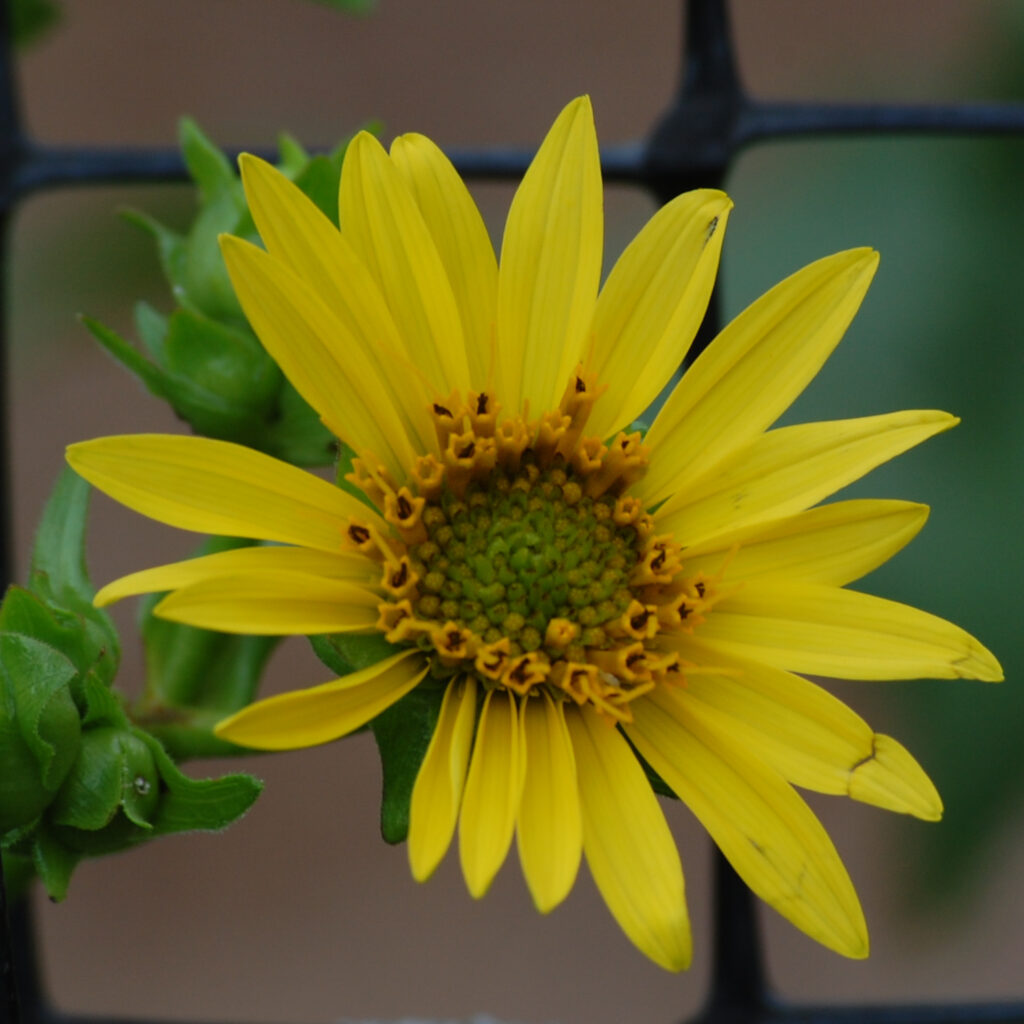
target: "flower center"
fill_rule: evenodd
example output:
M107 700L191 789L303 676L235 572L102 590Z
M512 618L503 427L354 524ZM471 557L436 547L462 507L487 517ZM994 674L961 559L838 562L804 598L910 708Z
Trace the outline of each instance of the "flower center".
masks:
M455 397L433 407L440 454L417 459L408 486L395 487L382 470L372 473L366 460L355 459L352 480L381 508L395 535L383 538L370 526L352 522L347 533L354 546L383 563L378 627L390 642L415 644L428 653L432 674L442 678L460 673L474 674L486 687L502 686L524 696L541 687L556 697L590 704L611 720L629 720L629 702L660 683L683 682L681 657L658 637L664 629L690 630L711 601L705 580L683 576L679 547L668 537L654 535L652 520L639 500L626 493L646 469L648 453L639 434L620 434L609 446L581 433L595 396L593 382L576 375L559 409L531 422L517 416L497 423L498 406L490 394L471 395L465 407Z

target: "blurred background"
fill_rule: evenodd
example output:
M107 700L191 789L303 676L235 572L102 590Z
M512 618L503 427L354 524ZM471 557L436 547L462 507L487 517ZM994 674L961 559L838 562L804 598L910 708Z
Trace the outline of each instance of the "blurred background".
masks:
M789 417L803 420L935 407L961 414L963 425L872 475L855 493L918 500L934 505L925 533L864 587L956 620L994 650L1006 667L1007 683L837 684L834 689L879 729L900 736L933 775L947 803L944 823L930 826L843 801L814 799L859 889L872 933L873 957L857 963L837 959L768 911L762 915L771 981L786 999L857 1002L1024 998L1024 757L1018 586L1022 565L1019 378L1024 364L1022 142L892 139L760 145L739 159L727 184L736 204L723 256L724 301L731 315L801 264L838 249L867 244L882 250L881 272L841 348ZM426 886L410 880L404 847L386 847L377 833L380 776L372 739L363 736L321 749L247 761L267 786L251 814L222 836L182 836L80 867L64 904L37 902L46 978L58 1006L86 1013L176 1019L290 1022L490 1015L519 1022L673 1022L697 1011L706 993L710 951L708 843L683 806L667 807L684 859L697 950L691 972L671 977L627 944L584 873L567 903L545 919L534 913L513 855L482 903L468 898L452 856ZM44 141L174 145L178 116L188 113L220 144L269 147L283 128L311 146L328 146L372 118L385 136L417 129L445 146L508 143L534 147L568 98L590 92L603 144L641 139L668 103L679 74L681 3L623 4L617 0L383 1L358 18L299 0L64 0L60 22L20 55L19 75L29 130ZM173 416L102 352L75 318L84 311L128 335L135 300L172 308L150 240L117 215L132 206L184 227L194 199L184 186L52 192L23 204L14 222L9 367L17 551L24 553L67 442L108 433L180 429ZM744 80L759 96L814 99L987 100L1024 98L1024 8L1010 0L883 0L822 4L812 0L734 0L731 8ZM96 582L184 553L191 542L95 498L89 559ZM608 190L607 266L654 209L642 193ZM277 651L267 689L311 685L329 675L298 641ZM511 190L492 184L476 191L497 241ZM130 641L132 608L121 608L127 686L142 664Z

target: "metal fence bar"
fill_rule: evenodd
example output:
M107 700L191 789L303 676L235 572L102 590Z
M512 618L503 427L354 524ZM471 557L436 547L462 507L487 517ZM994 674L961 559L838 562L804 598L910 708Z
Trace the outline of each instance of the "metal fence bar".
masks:
M691 187L720 185L741 149L757 142L853 134L1024 135L1024 104L826 104L758 101L746 95L737 67L725 0L690 0L685 6L685 27L679 85L672 103L646 141L606 148L601 151L604 180L644 188L662 202ZM715 853L715 934L711 992L699 1024L860 1024L1024 1024L1024 1002L933 1006L863 1006L812 1008L784 1006L771 1000L766 989L754 899L720 854ZM8 23L8 1L0 0L0 275L7 273L6 230L12 209L32 192L63 186L184 181L188 175L179 152L167 149L40 145L21 126ZM86 1018L58 1013L47 1003L36 962L30 913L24 905L9 913L0 870L0 1024L87 1024ZM465 177L478 180L517 180L533 155L521 149L451 150L452 161ZM11 580L10 501L0 503L0 581ZM9 496L6 390L0 394L0 484ZM718 329L718 302L715 296L694 348L697 352ZM0 354L7 315L0 288ZM17 976L23 998L19 1007Z

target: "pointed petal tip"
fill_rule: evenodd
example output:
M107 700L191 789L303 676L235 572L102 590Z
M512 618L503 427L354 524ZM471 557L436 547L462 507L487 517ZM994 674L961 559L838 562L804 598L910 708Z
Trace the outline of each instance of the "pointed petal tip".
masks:
M952 665L960 678L974 679L985 682L1002 682L1005 678L1001 664L990 651L973 637L968 637L967 649L963 657Z

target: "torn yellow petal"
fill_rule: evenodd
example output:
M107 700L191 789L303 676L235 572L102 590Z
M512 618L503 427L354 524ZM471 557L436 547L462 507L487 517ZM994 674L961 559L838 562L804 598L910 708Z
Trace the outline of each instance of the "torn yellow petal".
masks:
M158 617L193 626L222 632L263 635L309 635L340 632L371 632L378 621L379 594L343 579L332 579L300 572L276 571L268 569L208 578L173 591L153 608Z
M527 769L517 823L517 845L523 872L537 908L541 913L548 913L567 896L575 880L582 851L582 828L575 762L561 704L556 705L546 692L539 699L523 700L521 722L526 752Z
M361 358L370 364L388 394L390 403L406 421L407 431L418 440L419 451L427 451L434 442L434 431L428 408L434 396L416 369L416 360L396 326L379 288L352 248L329 219L303 192L269 163L245 153L238 159L250 211L268 252L279 261L288 265L324 302L347 330L345 340L359 345ZM347 350L341 353L342 363L347 362Z
M465 394L471 385L460 316L444 265L419 208L391 160L376 138L362 131L350 141L342 169L339 197L340 228L380 287L400 332L437 396L448 395L454 387Z
M103 607L129 596L173 590L216 577L264 571L289 571L347 580L366 586L378 582L380 577L379 564L359 554L333 554L306 548L271 546L256 546L234 549L197 557L132 573L109 583L97 592L93 603L98 607Z
M686 709L695 701L703 707L705 725L776 769L789 782L814 791L850 797L890 810L929 820L941 818L942 804L933 784L915 760L893 740L876 734L860 716L819 686L792 673L705 647L694 637L684 646L684 658L702 666L701 671L689 677L685 688L666 690L663 705L673 707L675 718L686 721ZM721 674L712 674L710 668L722 668Z
M855 249L819 260L781 282L732 321L689 368L653 423L646 439L654 454L650 470L638 491L649 505L690 486L717 463L772 424L817 373L842 336L859 307L877 267L878 254L869 249Z
M829 948L854 959L868 955L867 929L856 893L829 837L809 808L778 773L749 755L739 743L727 744L706 724L694 701L684 716L665 688L633 703L635 722L625 729L641 754L699 819L736 871L753 891L804 932Z
M727 531L787 516L808 508L888 460L959 422L957 418L939 411L906 411L878 416L804 424L781 428L763 435L722 462L707 475L677 493L654 513L659 532L670 532L678 542L687 546L701 543Z
M450 683L446 690L436 726L413 788L409 816L408 850L412 875L418 881L425 881L434 871L449 847L458 818L475 725L477 684L472 676Z
M715 279L731 201L720 191L704 189L685 192L660 209L627 247L611 271L597 301L585 368L596 373L599 382L609 387L589 417L587 431L603 438L627 427L646 410L679 367L703 319Z
M497 337L502 401L506 404L506 414L518 414L525 399L534 415L556 406L571 374L580 359L592 320L600 276L603 240L602 188L599 155L590 99L586 96L574 100L559 114L519 186L511 204L502 245L497 300Z
M394 139L390 153L393 163L417 203L448 276L461 318L471 384L478 391L493 385L492 363L495 356L494 325L498 270L496 256L482 217L468 190L449 160L435 144L423 135L409 133Z
M525 761L518 715L514 698L508 690L492 690L487 695L481 713L464 793L459 823L459 850L462 869L469 892L475 898L482 898L506 856L511 843L522 790Z
M866 761L854 772L848 794L854 799L888 809L904 811L926 820L940 820L943 810L941 797L917 761L897 740L882 734L876 734L872 757Z
M416 436L375 366L352 335L308 283L263 250L234 236L221 236L221 248L235 291L256 334L296 389L317 412L327 427L360 454L371 453L385 464L396 480L402 480L418 451Z
M427 670L418 651L404 651L374 665L341 678L312 688L275 696L256 702L218 724L215 729L216 736L244 746L268 750L287 750L318 745L341 737L364 725L409 692L423 678Z
M918 609L870 595L825 585L789 583L779 580L751 581L720 601L699 628L700 639L738 655L797 672L854 679L971 678L996 682L1004 677L994 656L975 638L956 625Z
M590 709L570 707L565 712L576 760L583 820L583 843L588 866L607 906L629 939L646 955L667 970L680 971L690 966L692 945L682 870L677 849L660 807L641 766L618 731Z
M728 583L771 577L796 581L843 585L863 576L889 559L919 533L928 516L927 506L901 501L864 499L839 502L815 508L771 522L725 533L687 548L685 558L687 573L721 574Z
M75 444L66 449L69 464L95 487L137 512L177 528L212 534L275 541L336 552L346 548L345 529L350 515L387 529L378 516L350 494L303 470L238 444L199 437L143 434L107 437Z

